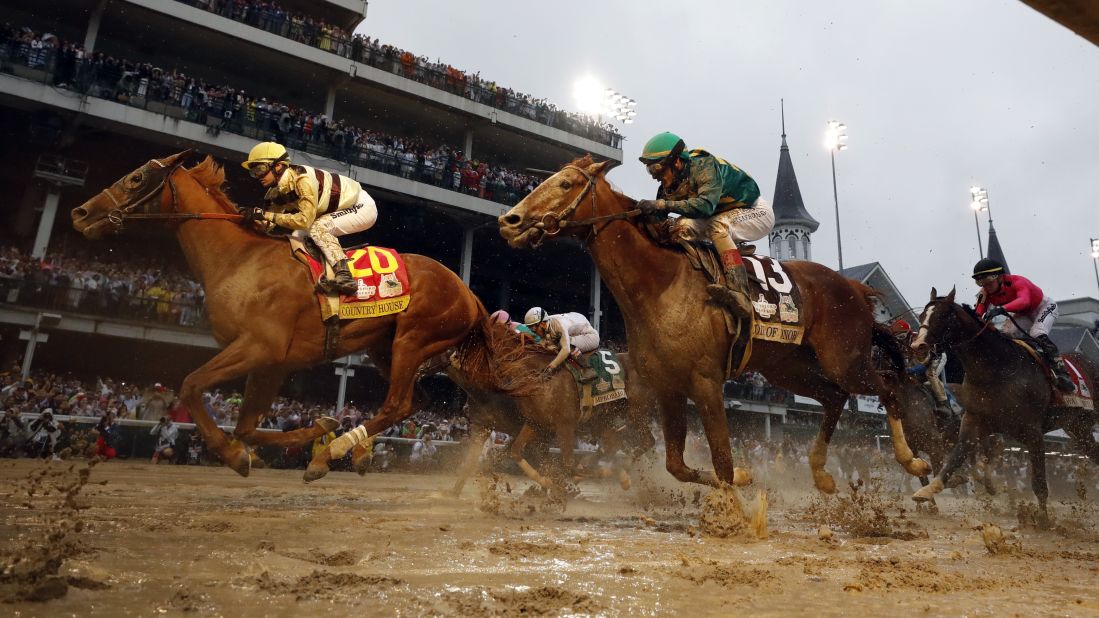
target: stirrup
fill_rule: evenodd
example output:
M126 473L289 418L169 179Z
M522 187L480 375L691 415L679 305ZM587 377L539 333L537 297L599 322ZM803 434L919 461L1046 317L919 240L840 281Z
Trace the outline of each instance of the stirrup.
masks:
M739 303L736 292L723 285L717 284L709 284L706 288L712 299L724 307L731 312L733 316L743 319L750 319L752 309L746 295L740 294L744 299L744 304Z

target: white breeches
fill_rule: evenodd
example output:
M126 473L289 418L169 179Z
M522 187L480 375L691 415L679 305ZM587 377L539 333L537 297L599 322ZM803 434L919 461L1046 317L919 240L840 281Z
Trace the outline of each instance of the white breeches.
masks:
M577 335L570 335L570 344L583 353L593 352L598 349L599 343L599 334L594 332Z
M358 202L353 206L317 217L310 229L311 234L314 228L320 226L327 232L337 237L345 235L364 231L371 228L377 221L378 213L375 201L364 189L360 194Z
M767 236L772 230L775 220L771 205L761 197L756 200L751 208L736 208L706 219L694 219L680 216L674 226L689 228L699 238L708 237L717 244L720 239L731 239L734 243L754 241Z
M1058 306L1051 298L1047 296L1032 314L1015 314L1014 319L1030 336L1036 338L1040 336L1049 334L1058 315ZM1002 332L1016 338L1020 335L1014 324L1009 320L1005 320L1001 327Z

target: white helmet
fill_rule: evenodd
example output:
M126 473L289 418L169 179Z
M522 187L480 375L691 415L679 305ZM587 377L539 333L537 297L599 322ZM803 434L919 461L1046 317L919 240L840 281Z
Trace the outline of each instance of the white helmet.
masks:
M546 320L548 316L542 307L532 307L525 315L523 324L529 327L540 323Z

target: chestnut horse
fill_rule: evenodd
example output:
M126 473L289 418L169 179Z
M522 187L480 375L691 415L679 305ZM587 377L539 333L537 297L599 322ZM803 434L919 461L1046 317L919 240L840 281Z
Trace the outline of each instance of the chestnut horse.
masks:
M657 244L633 218L636 201L614 190L604 177L609 163L593 163L590 155L564 167L499 219L500 232L513 248L530 248L563 231L579 236L588 248L601 275L622 312L637 382L650 390L646 399L658 408L662 418L668 472L681 481L714 484L736 481L722 391L728 354L733 343L720 308L708 301L705 275L693 269L685 254ZM872 291L817 263L790 260L781 266L801 289L806 333L800 345L756 341L747 369L763 372L772 383L820 402L826 411L809 457L814 481L820 491L835 492L835 481L825 469L828 443L851 393L877 394L886 407L896 460L917 477L929 473L928 463L915 457L906 443L895 396L875 369L870 350L877 343L889 352L897 372L904 369L899 346L885 328L876 328L868 296ZM691 469L683 462L687 397L697 405L709 444L716 475ZM580 220L581 211L591 218Z
M201 397L203 390L246 375L246 385L235 435L244 444L288 446L305 444L335 428L332 419L295 431L280 433L255 431L289 372L325 363L325 328L307 268L293 258L285 240L266 237L240 226L236 207L221 190L225 173L210 156L190 170L182 166L189 151L146 163L72 211L73 227L91 240L119 231L128 218L160 218L176 223L176 235L192 272L204 287L206 307L214 337L222 349L216 356L186 377L179 392L206 444L231 468L245 477L250 471L250 458L244 446L230 442L206 412ZM425 360L463 342L472 354L489 352L484 344L491 336L486 310L465 284L452 271L428 257L405 253L412 302L404 313L344 322L334 357L365 351L390 383L381 411L364 428L371 436L409 416L417 369ZM326 453L306 471L307 482L328 472ZM495 374L483 378L493 382Z
M492 386L471 376L484 376L484 372L467 372L459 357L446 372L467 394L475 447L481 444L490 429L494 426L514 436L508 453L526 475L548 491L562 489L549 478L535 469L526 459L523 451L532 440L552 435L561 451L561 462L566 479L572 474L577 429L587 428L598 441L602 453L613 456L626 442L634 459L652 447L654 441L648 427L648 418L640 406L630 405L631 373L628 354L620 352L617 356L627 385L627 399L614 401L596 407L590 419L581 419L579 386L567 368L561 368L552 375L539 393L523 397L511 397L495 392ZM529 373L534 374L545 368L553 356L537 348L530 349L519 363L526 365ZM471 448L453 491L458 494L477 463L479 449ZM624 489L630 486L629 474L619 467L618 478Z
M955 304L955 290L940 298L932 287L931 298L921 315L921 326L910 347L920 356L926 357L934 347L950 350L963 364L966 375L956 393L965 409L956 443L935 480L912 496L917 501L928 500L941 491L954 472L982 439L994 433L1002 433L1023 444L1029 453L1032 488L1037 498L1041 512L1045 517L1048 492L1045 470L1045 433L1063 428L1077 449L1099 465L1099 446L1091 433L1097 419L1094 411L1055 406L1053 389L1042 366L1023 348L979 318L971 307ZM1092 393L1099 387L1099 367L1080 354L1069 353L1063 355L1081 370Z

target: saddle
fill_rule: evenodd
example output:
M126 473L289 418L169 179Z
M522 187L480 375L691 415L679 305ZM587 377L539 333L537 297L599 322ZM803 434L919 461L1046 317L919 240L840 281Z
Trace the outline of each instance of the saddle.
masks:
M624 372L615 352L605 349L600 349L571 358L564 364L577 383L580 393L580 423L589 420L596 406L626 398Z
M1061 391L1056 384L1056 378L1050 365L1039 351L1029 341L1013 338L1012 341L1023 348L1042 369L1044 373L1052 395L1053 406L1078 408L1089 410L1094 410L1094 399L1089 387L1081 371L1070 358L1062 355L1060 357L1075 387L1072 392Z

